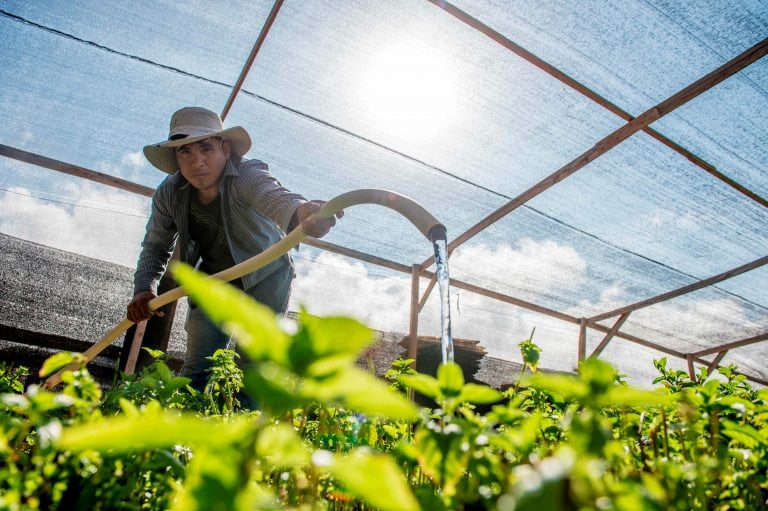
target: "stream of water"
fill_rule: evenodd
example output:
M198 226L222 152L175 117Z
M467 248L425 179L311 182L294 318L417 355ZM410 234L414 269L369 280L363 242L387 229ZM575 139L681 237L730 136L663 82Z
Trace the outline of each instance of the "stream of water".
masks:
M439 287L441 306L441 338L442 360L443 363L454 361L454 348L451 330L450 299L449 284L448 257L446 240L435 240L434 245L437 282Z

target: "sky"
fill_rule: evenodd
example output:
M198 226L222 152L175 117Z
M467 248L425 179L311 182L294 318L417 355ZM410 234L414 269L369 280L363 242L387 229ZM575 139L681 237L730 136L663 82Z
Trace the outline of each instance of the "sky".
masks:
M249 156L263 159L286 187L323 200L354 188L387 188L414 198L447 225L454 237L586 150L622 124L621 120L426 2L367 3L314 1L285 4L226 123L246 126L255 143ZM222 108L272 2L241 2L230 10L182 9L172 2L138 2L129 8L115 2L52 2L46 5L11 1L0 4L0 71L5 85L0 92L0 143L154 187L164 176L143 160L142 146L166 138L169 114L186 103ZM579 317L615 308L720 273L764 256L768 240L765 209L708 176L684 158L641 133L476 236L451 255L451 276ZM768 10L757 1L687 3L590 1L572 5L521 1L509 6L483 1L458 5L631 112L639 114L768 35ZM148 213L149 199L0 157L0 232L129 267L135 264ZM768 62L764 59L653 126L762 195L768 195L768 122L763 114L768 108ZM768 327L768 269L761 268L718 287L633 314L624 329L638 336L661 340L689 350L765 332ZM350 313L379 329L407 330L410 276L305 247L295 254L298 275L291 306L306 305L315 313ZM548 366L569 371L575 363L575 326L460 291L453 291L454 335L480 339L490 354L518 359L517 346L534 329ZM328 241L410 265L428 258L432 247L397 213L360 205L329 236ZM637 382L647 379L650 359L662 355L615 340L605 353ZM439 305L431 298L420 318L420 332L433 335L438 331ZM754 364L755 354L747 351L738 363ZM222 40L223 31L238 36Z

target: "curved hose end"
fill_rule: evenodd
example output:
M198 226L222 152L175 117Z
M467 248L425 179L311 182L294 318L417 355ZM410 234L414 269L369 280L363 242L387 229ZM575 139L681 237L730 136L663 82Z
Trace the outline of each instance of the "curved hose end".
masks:
M441 224L437 224L430 228L427 234L427 238L433 243L440 241L447 241L447 230L445 226Z

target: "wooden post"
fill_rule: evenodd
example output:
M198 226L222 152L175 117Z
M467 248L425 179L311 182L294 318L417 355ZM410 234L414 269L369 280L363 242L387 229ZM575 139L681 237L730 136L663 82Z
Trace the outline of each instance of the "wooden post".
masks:
M583 361L586 357L586 335L587 319L582 317L579 321L579 327L578 350L578 362Z
M139 322L134 329L134 333L125 365L124 372L129 375L134 373L135 371L138 358L143 342L143 338L146 330L147 321Z
M419 302L419 275L421 271L421 267L417 264L413 264L411 271L411 291L410 314L409 331L408 354L408 358L413 360L411 367L416 370L417 349L418 341L418 324Z
M163 316L152 316L146 323L142 342L136 349L138 355L135 364L134 370L138 371L152 364L155 360L147 353L139 349L141 346L164 352L167 350L178 302L174 301L158 309L163 312ZM127 372L129 358L134 337L138 327L135 325L126 332L123 342L123 347L118 367L122 372ZM175 281L167 271L158 285L158 295L178 287ZM172 257L176 261L179 257L178 245Z

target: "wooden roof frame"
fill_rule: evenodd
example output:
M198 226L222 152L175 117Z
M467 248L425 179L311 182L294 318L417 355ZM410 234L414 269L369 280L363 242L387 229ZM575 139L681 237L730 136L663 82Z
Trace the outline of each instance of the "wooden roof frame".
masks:
M653 122L730 77L768 54L768 37L721 66L640 115L635 117L485 24L444 0L427 0L460 21L480 32L561 82L625 120L625 124L596 143L593 147L502 206L453 239L448 245L449 254L462 244L486 228L612 149L640 130L678 153L712 176L764 207L768 207L768 200L722 173L709 163L650 127ZM589 328L606 334L590 356L598 356L611 340L617 337L687 361L690 377L695 379L694 362L706 366L708 375L715 370L729 350L768 340L768 332L740 340L725 342L713 347L689 353L677 351L660 344L621 332L620 328L633 311L707 287L768 264L768 255L746 264L700 281L650 298L587 318L579 318L467 282L450 279L451 286L574 324L579 325L578 356L582 360L586 355L586 332ZM414 355L418 326L418 316L435 284L435 274L427 269L434 261L434 257L410 266L323 241L309 238L304 242L311 246L412 275L409 356ZM119 178L15 148L0 144L0 155L100 183L151 198L154 189ZM223 120L227 116L284 1L276 0L232 90L221 114ZM419 278L431 279L423 295L419 298ZM613 326L608 327L598 322L619 315ZM768 386L768 381L746 374L749 380ZM714 354L714 358L708 361L701 357Z

